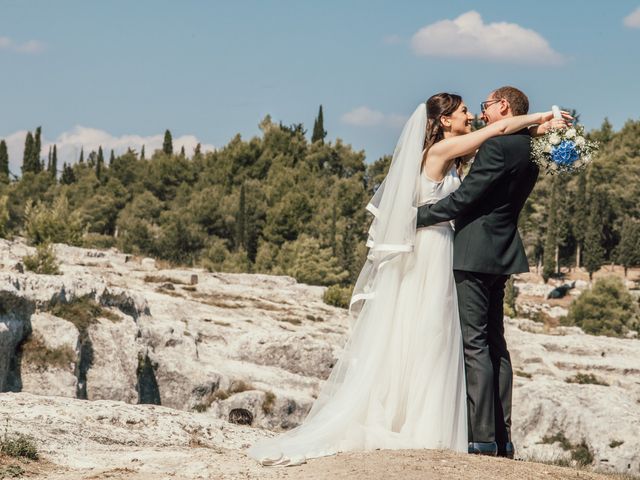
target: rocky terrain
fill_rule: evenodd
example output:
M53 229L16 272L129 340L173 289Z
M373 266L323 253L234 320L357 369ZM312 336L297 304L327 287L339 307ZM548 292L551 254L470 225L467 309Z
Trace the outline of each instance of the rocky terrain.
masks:
M322 303L323 288L303 285L291 278L252 274L219 274L197 269L177 269L114 251L102 251L55 245L62 275L38 275L25 271L21 259L35 250L21 241L0 240L0 391L0 409L8 434L24 433L33 436L49 467L45 478L285 478L323 478L327 475L353 477L366 466L403 463L412 471L421 472L425 464L445 468L432 472L435 478L472 478L444 472L458 464L484 470L486 461L439 452L388 452L352 454L310 462L299 470L273 469L266 472L245 457L242 451L258 437L296 426L304 417L335 360L348 332L347 312ZM514 439L521 459L568 463L588 452L595 470L640 475L640 340L587 336L579 328L555 327L525 319L509 319L506 328L516 374L514 393ZM550 317L566 314L563 306L549 304L544 298L550 288L524 277L519 280L524 312L542 310ZM521 471L521 476L493 478L554 478L556 467L524 462L506 462L504 468ZM581 471L581 478L598 478ZM503 463L493 459L498 470Z

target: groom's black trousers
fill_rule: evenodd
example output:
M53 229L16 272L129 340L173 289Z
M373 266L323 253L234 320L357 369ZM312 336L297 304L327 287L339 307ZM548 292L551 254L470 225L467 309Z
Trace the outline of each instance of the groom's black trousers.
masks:
M496 442L500 445L510 440L512 383L512 367L504 336L503 309L504 289L508 276L454 270L457 292L464 349L468 410L468 427L469 441L478 442Z

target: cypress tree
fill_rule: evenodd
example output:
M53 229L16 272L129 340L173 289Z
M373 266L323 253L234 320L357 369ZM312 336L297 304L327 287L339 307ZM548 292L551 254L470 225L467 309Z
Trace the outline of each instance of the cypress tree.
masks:
M593 274L603 265L605 258L605 250L603 246L602 205L601 193L595 190L590 194L589 216L587 222L585 231L583 261L584 265L588 272L591 281Z
M41 145L41 127L39 126L35 131L34 139L34 143L32 153L32 164L35 168L34 172L37 173L43 170L43 166L42 166L40 158L41 150L42 146Z
M145 145L142 145L141 150L140 156L140 160L145 160Z
M84 163L84 156L83 147L81 147L81 150L79 159L79 163Z
M54 144L51 156L50 167L49 172L50 170L51 175L55 178L57 177L57 146L58 145Z
M24 174L28 172L34 172L34 166L32 165L33 157L34 143L34 139L32 133L28 132L26 136L25 142L25 146L23 156L22 173ZM37 166L36 169L37 172Z
M9 159L7 146L5 140L1 140L0 143L0 181L9 181Z
M173 151L172 136L168 128L165 132L164 136L163 147L163 152L168 155L172 155Z
M324 129L323 122L323 112L322 105L320 105L318 115L314 123L312 138L312 143L319 141L323 143L327 133Z
M112 165L115 159L115 156L114 151L115 150L111 149L109 163L109 165Z
M48 152L47 161L47 171L50 172L51 170L51 159L52 149L50 145Z
M99 146L96 163L95 169L96 173L96 177L100 180L102 179L102 174L104 163L104 158L103 151L101 146Z
M76 179L75 180L75 175L72 167L65 162L63 165L62 176L61 174L60 182L61 184L68 185L74 183Z
M183 158L187 157L186 156L184 145L181 147L180 156Z
M194 158L200 158L201 156L201 145L202 144L198 143L195 148L194 151Z

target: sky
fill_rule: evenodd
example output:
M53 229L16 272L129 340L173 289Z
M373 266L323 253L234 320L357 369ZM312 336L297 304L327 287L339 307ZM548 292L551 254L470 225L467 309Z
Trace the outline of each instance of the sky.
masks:
M586 129L598 128L606 116L617 130L629 119L640 119L640 0L485 1L377 0L210 0L138 0L134 1L60 0L0 0L0 138L8 141L11 171L19 175L26 132L43 126L43 157L52 143L58 145L59 163L76 161L81 145L87 152L102 145L106 152L113 148L118 153L145 145L147 153L161 146L164 129L171 129L176 150L184 145L188 155L199 141L205 150L223 147L239 132L245 140L260 134L258 124L267 114L284 124L303 123L310 134L319 105L323 105L324 123L330 142L339 139L366 153L367 163L392 152L403 124L418 104L440 90L461 94L474 113L493 88L512 84L529 95L532 111L549 110L552 103L577 110Z

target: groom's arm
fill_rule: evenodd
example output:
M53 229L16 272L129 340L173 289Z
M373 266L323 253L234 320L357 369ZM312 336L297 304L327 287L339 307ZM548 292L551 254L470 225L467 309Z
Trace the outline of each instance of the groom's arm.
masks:
M425 205L418 207L417 220L417 228L425 227L454 219L472 207L484 196L501 177L504 173L504 158L499 139L494 138L485 142L480 148L468 174L458 189L450 195L431 205Z

